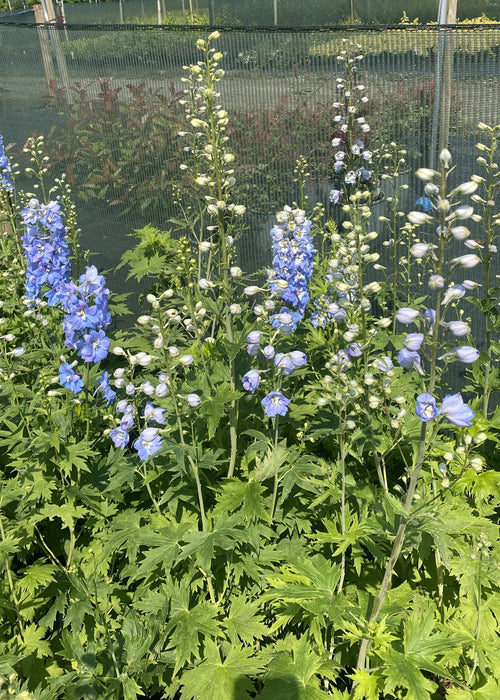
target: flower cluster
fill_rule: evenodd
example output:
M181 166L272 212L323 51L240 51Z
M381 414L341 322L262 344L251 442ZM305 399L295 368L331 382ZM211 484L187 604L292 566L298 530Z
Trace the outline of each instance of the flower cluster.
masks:
M281 329L281 325L292 327L296 324L297 319L293 317L293 313L297 313L299 318L303 317L306 306L309 300L308 282L312 274L314 259L316 254L311 235L311 222L305 218L305 212L297 209L293 210L289 207L285 207L277 216L278 222L270 231L273 245L273 257L272 261L273 269L268 271L268 280L271 293L281 298L285 304L293 307L296 311L291 313L286 306L281 313L290 314L292 318L283 320L277 315L272 322L275 328Z
M307 356L303 351L295 350L284 353L276 352L272 341L266 345L261 345L262 333L256 329L247 335L247 352L251 357L262 356L268 363L272 363L275 377L279 381L281 377L289 376L297 369L305 366L307 362ZM290 400L279 391L273 390L260 401L267 415L273 417L286 414ZM253 394L260 385L261 377L261 371L257 369L251 369L241 378L243 388Z
M12 172L12 168L9 162L8 158L5 153L5 148L3 144L3 138L0 133L0 189L10 193L14 192L14 187L11 174Z
M332 140L332 144L335 150L334 157L334 186L330 193L330 201L334 204L339 204L355 191L369 191L374 189L376 182L373 171L373 153L366 146L366 139L371 129L363 114L363 109L368 100L365 94L365 86L356 81L357 63L364 57L356 52L359 47L350 42L349 48L343 49L336 59L345 66L345 76L336 78L336 88L341 94L333 106L338 111L334 117L335 134Z
M58 291L57 297L66 313L63 323L63 330L65 334L65 344L70 348L76 350L78 355L86 362L96 363L106 358L109 350L110 340L107 336L105 331L111 321L111 317L108 306L109 289L105 285L104 277L99 274L95 266L86 267L86 272L79 277L78 284L71 282L61 286Z
M32 198L21 212L26 229L22 242L27 262L26 281L26 304L31 307L44 295L51 306L55 305L61 300L61 291L68 281L70 273L69 250L66 238L66 230L62 217L60 205L56 200L45 205L39 203L38 199Z

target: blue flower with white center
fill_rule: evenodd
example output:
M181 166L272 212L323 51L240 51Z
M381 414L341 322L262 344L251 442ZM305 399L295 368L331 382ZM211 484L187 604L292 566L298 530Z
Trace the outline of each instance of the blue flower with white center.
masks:
M464 402L460 393L452 395L446 395L442 401L441 410L441 414L445 417L448 422L460 427L472 427L472 420L475 415L474 411L466 404Z
M78 351L79 356L85 361L95 363L99 362L107 357L111 340L108 338L103 330L93 330L83 335L83 343L79 346Z
M272 417L279 415L283 416L287 413L290 400L278 391L273 391L268 394L261 402L267 416Z
M128 432L120 427L116 427L110 431L110 437L116 447L123 449L128 445L130 438Z
M142 460L146 460L160 450L163 444L162 440L158 434L158 429L154 428L146 428L142 432L137 440L132 444L137 451L139 456Z
M416 415L424 422L428 422L434 420L438 416L440 412L436 404L436 400L431 394L424 392L417 397L416 408Z
M76 394L80 393L84 387L84 383L81 377L73 368L71 364L67 363L62 363L59 368L59 380L61 385Z

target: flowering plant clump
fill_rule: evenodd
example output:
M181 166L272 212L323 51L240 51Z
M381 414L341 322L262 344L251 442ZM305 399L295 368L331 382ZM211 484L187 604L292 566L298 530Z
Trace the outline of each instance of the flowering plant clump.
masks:
M497 661L499 601L498 473L498 299L494 263L500 219L494 200L499 185L496 157L500 128L480 125L488 143L478 145L482 174L456 185L450 152L441 151L438 170L418 170L428 201L425 210L399 215L399 184L394 180L388 249L400 261L387 276L363 178L353 181L341 227L298 205L284 206L270 234L273 251L266 274L247 276L236 252L245 207L237 200L226 113L217 90L223 74L216 32L197 42L201 61L185 69L184 171L194 186L195 205L173 222L174 232L147 226L136 232L137 246L122 257L132 276L147 286L136 323L117 331L112 322L126 309L98 271L79 256L76 218L64 177L47 193L43 138L26 145L35 192L20 192L13 186L15 170L2 150L0 196L2 259L0 310L0 547L1 590L0 663L11 695L56 700L70 698L203 700L332 698L336 700L461 700L499 697L500 677ZM347 118L344 142L354 144L360 123ZM396 174L402 151L394 143L389 150ZM477 334L476 308L482 313L483 335Z

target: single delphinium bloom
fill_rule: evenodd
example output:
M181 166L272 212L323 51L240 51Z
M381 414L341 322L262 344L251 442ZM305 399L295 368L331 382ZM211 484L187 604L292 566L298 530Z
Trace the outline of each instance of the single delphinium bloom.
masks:
M110 437L116 447L123 449L127 446L130 440L129 432L120 427L116 427L110 431Z
M293 307L302 318L309 299L309 293L308 284L312 274L314 260L316 253L310 232L311 228L311 221L307 220L303 211L287 207L277 215L279 223L272 228L270 233L273 246L272 270L268 271L268 282L271 293L283 300L287 307Z
M336 88L339 94L332 106L336 111L333 119L335 132L331 143L334 149L333 172L333 186L330 192L330 202L335 205L346 203L350 195L356 191L374 192L378 183L374 173L374 156L367 144L371 129L364 115L367 99L365 86L357 80L358 64L362 57L353 43L349 42L349 47L342 50L336 59L344 64L345 76L336 78Z
M163 442L158 434L158 428L147 428L142 431L138 439L132 444L137 451L139 456L142 460L146 460L160 450L163 444Z
M12 193L14 190L14 186L12 178L12 168L9 162L9 160L5 152L5 148L3 142L3 137L0 133L0 190L4 190L5 192Z
M242 383L243 387L246 391L250 391L253 394L258 387L260 382L260 374L258 370L249 370L242 378Z
M84 389L84 383L80 375L76 372L71 364L64 362L59 368L59 380L61 385L69 390L73 393L78 394Z
M424 392L417 397L416 408L416 415L424 422L432 421L438 416L440 412L436 404L436 400L431 394Z
M33 306L36 300L44 295L52 307L59 302L62 289L68 283L70 274L69 249L66 239L66 231L62 217L62 213L58 202L50 202L46 205L40 204L37 199L32 198L24 209L20 212L26 229L22 242L27 263L26 276L26 297L28 306Z
M290 400L278 391L273 391L268 394L261 402L267 416L272 417L279 415L283 416L287 413Z
M465 404L461 395L458 392L457 394L445 396L442 402L441 409L441 414L445 417L448 422L460 427L471 427L472 421L475 415L474 411L466 404Z
M165 415L168 409L160 407L155 407L151 402L147 402L143 412L144 417L146 421L153 421L159 424L164 424L166 420Z

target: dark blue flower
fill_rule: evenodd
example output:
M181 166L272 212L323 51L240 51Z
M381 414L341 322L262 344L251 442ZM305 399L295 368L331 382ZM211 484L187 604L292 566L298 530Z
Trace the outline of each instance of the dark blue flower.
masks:
M413 208L417 211L422 211L426 213L430 212L433 208L432 202L429 197L425 196L420 196L416 201Z
M261 402L266 414L270 417L274 417L277 415L285 416L287 412L290 400L284 396L280 391L273 391L268 394Z

